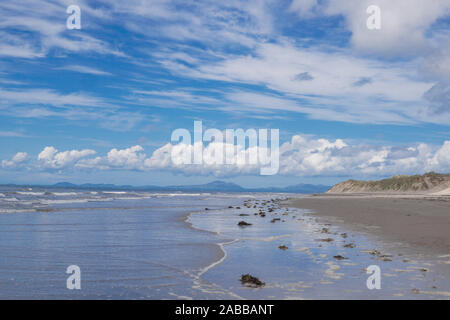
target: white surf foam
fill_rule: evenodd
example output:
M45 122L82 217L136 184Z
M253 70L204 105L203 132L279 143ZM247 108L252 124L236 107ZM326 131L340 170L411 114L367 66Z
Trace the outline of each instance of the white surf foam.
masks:
M15 193L22 195L30 195L41 196L45 194L44 192L28 192L18 191Z

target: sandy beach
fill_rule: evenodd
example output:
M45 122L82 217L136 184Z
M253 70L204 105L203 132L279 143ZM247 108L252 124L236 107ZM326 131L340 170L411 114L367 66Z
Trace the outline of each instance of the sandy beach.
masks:
M367 194L337 195L321 194L294 199L288 202L288 206L312 210L311 215L359 230L363 230L385 240L390 240L408 244L415 250L431 252L438 254L450 254L450 196L404 195L371 195Z

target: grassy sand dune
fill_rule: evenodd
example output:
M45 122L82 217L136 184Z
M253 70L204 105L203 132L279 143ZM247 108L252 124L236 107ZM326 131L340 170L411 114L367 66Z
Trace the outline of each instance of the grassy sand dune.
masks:
M403 175L398 175L391 178L375 181L370 181L348 180L338 184L331 188L327 193L424 193L436 193L449 194L450 184L450 174L442 174L431 172L421 175L415 175L411 176Z

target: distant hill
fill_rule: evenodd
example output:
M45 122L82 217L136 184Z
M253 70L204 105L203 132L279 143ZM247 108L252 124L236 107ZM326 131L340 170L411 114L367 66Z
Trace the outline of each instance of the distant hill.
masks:
M238 192L245 191L247 190L238 185L233 183L229 183L221 181L214 181L209 183L200 185L173 186L165 187L161 187L159 188L170 190L176 190L181 191L179 190L196 191L206 191L229 192Z
M423 175L415 175L411 176L405 175L398 175L391 178L375 181L370 181L348 180L335 185L327 193L397 193L427 193L448 194L450 186L450 174L442 174L430 172Z
M81 184L79 185L67 182L62 182L49 186L42 185L38 186L35 185L30 187L60 188L69 189L86 189L109 190L125 190L148 191L158 191L163 192L174 191L197 192L261 192L284 193L300 193L304 194L317 193L322 193L328 190L331 186L306 184L301 184L285 187L272 187L250 188L245 188L233 183L226 182L217 180L209 183L197 185L160 186L151 185L143 186L120 185L108 184Z

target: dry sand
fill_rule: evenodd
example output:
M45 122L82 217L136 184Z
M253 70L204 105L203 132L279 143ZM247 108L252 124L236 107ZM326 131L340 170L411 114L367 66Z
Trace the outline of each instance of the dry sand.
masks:
M341 220L343 224L361 228L361 226L370 227L365 229L377 236L387 240L397 241L408 244L413 248L439 254L450 254L450 197L446 196L402 195L391 196L387 195L330 195L323 194L294 199L287 206L313 210L311 214L322 218L331 217Z

